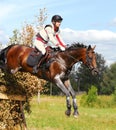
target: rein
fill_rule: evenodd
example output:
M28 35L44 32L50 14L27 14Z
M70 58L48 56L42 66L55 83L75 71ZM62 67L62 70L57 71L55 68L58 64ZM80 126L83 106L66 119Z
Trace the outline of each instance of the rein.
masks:
M68 54L67 54L69 57L75 60L78 60L76 58Z
M92 57L91 59L88 54L88 50L86 48L86 62L85 62L88 67L90 68L90 65L92 61ZM77 59L73 56L69 54L67 54L69 57L76 61Z
M93 71L94 69L97 73L98 70L96 68L92 67L91 68L91 63L93 59L93 57L89 57L88 53L88 49L86 52L86 65L87 65L89 69Z

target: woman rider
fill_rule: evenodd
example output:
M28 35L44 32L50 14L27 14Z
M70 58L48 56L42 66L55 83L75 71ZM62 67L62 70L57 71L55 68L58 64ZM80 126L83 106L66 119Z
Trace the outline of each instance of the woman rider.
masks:
M40 51L39 58L40 60L44 54L45 56L46 50L45 48L48 46L48 42L52 43L51 44L51 47L58 47L63 51L65 50L66 46L62 39L60 35L60 28L59 30L62 20L64 19L59 15L54 15L51 20L51 24L50 25L46 25L44 29L43 29L39 31L41 32L37 33L36 38L34 42L34 47ZM33 68L35 72L35 74L38 70L37 71L38 66L36 66L38 65L34 66L34 68Z

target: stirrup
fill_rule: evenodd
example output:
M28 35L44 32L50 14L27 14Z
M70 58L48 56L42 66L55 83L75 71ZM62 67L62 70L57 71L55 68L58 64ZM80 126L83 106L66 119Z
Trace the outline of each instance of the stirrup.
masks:
M38 65L35 65L33 68L33 72L34 74L38 72Z

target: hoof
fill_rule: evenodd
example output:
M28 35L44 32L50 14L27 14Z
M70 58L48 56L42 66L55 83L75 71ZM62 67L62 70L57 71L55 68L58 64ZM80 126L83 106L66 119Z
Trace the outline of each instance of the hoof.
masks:
M74 115L73 114L74 118L78 118L78 115Z
M11 69L11 73L14 74L15 74L15 70L13 69Z
M74 118L78 118L79 114L78 112L74 112L73 114Z
M65 113L65 115L70 116L71 114L71 110L66 110Z

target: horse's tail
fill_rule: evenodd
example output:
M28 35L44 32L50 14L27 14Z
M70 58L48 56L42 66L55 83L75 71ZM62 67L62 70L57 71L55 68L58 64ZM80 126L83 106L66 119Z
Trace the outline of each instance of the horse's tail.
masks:
M0 61L5 62L6 56L7 53L10 48L16 44L11 44L13 45L9 45L9 46L5 48L0 51Z
M0 61L5 62L5 50L3 48L0 52Z

